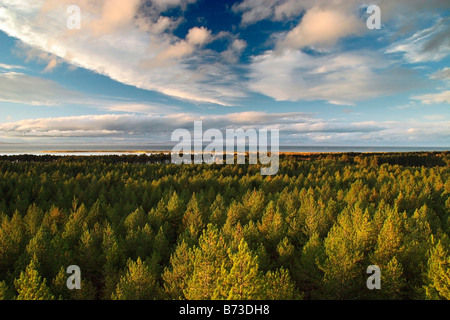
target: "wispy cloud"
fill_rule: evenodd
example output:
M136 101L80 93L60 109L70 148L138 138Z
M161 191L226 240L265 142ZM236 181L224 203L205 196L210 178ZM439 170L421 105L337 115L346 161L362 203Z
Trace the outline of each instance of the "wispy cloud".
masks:
M13 65L6 64L0 63L0 69L2 69L6 71L15 70L19 70L26 69L23 66Z
M0 65L0 101L26 105L40 106L61 107L69 105L82 106L92 108L99 111L150 114L166 114L179 111L179 107L171 105L158 103L147 103L136 100L125 99L113 96L89 95L67 88L54 81L16 71L8 71L13 70L24 69L20 66Z
M421 101L422 103L427 105L434 104L443 103L450 104L450 90L448 90L443 92L428 94L416 96L413 96L412 99Z
M446 81L450 81L450 68L448 67L433 73L430 77L430 79Z
M450 18L440 18L434 25L426 29L417 32L409 38L398 43L395 43L386 50L386 53L402 53L407 62L414 63L433 61L439 61L450 55L450 39L449 35L450 31Z
M221 54L209 51L202 47L211 39L211 31L201 26L191 28L183 39L163 30L171 30L170 25L179 23L169 18L161 20L160 11L177 6L185 6L194 1L155 1L150 7L141 8L142 4L139 0L127 1L98 1L94 3L86 0L70 1L35 0L31 6L26 0L18 0L13 3L5 3L0 9L0 29L28 45L65 60L69 63L108 76L117 81L143 89L157 91L173 97L204 103L211 103L227 105L233 104L236 99L245 95L238 83L237 78L228 69ZM66 27L66 9L69 4L78 4L83 11L82 29L69 31ZM215 60L214 67L221 70L218 74L202 72L211 64L211 59ZM50 61L45 71L49 71L54 66L56 61ZM209 56L209 61L198 60L195 56ZM221 74L228 74L229 81L225 82Z
M286 50L280 54L269 50L263 55L255 57L251 66L251 78L250 89L269 96L277 100L288 100L292 101L303 100L323 100L333 104L344 105L353 105L355 102L372 98L379 96L397 93L419 86L418 80L407 76L401 72L397 73L386 69L389 62L385 61L375 53L363 52L341 53L323 56L315 57L299 51Z
M79 101L83 96L79 93L70 90L63 87L54 81L32 76L19 72L12 71L4 72L0 72L0 101L43 106L55 106L64 103L73 103Z

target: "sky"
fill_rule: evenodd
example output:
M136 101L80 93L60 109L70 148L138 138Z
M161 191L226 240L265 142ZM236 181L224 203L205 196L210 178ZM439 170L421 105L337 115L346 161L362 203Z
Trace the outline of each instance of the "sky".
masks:
M280 129L280 145L317 146L417 146L450 147L450 0L235 0L0 0L0 147L13 143L40 144L163 144L169 142L173 131L179 128L193 129L194 121L203 121L203 129ZM366 8L375 4L381 9L380 29L368 28L367 21L372 15ZM67 10L74 5L80 9L80 28L68 28L76 22L76 11Z

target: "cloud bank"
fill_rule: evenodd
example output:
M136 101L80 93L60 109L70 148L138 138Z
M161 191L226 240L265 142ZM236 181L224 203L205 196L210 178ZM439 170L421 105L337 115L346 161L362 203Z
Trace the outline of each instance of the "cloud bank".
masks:
M25 120L0 124L0 137L10 139L20 139L25 142L27 138L77 138L82 137L101 138L104 143L122 138L133 139L142 143L166 143L170 142L172 132L181 127L192 131L194 121L203 121L203 131L213 127L225 132L226 128L235 129L239 128L250 129L280 129L281 144L287 144L291 143L295 145L328 144L377 145L405 144L411 142L425 142L432 138L439 143L445 143L450 137L450 122L442 120L429 123L423 123L418 121L398 122L387 121L381 122L372 121L344 122L314 118L311 114L299 113L282 113L244 112L225 115L204 115L184 113L180 114L156 115L117 114L80 116L34 119Z

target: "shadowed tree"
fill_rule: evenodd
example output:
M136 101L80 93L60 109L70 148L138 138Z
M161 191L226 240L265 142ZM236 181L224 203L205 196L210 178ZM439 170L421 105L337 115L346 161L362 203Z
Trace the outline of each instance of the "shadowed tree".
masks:
M187 282L192 275L194 267L193 264L194 256L193 252L184 241L178 244L170 259L170 267L166 267L162 276L164 283L164 291L168 299L177 300L185 299L184 292L187 287Z

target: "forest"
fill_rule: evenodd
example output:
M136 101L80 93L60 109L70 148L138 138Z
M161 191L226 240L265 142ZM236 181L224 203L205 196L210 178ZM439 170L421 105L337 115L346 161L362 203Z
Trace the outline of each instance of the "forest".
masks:
M220 164L182 165L170 164L170 155L85 156L71 157L47 156L0 156L0 300L222 300L359 300L450 300L450 152L408 153L281 154L278 175L262 177L259 165L224 165ZM81 274L81 289L69 290L66 284L69 275L65 270L72 265L80 266ZM381 289L370 290L367 286L367 267L377 265L381 271Z

